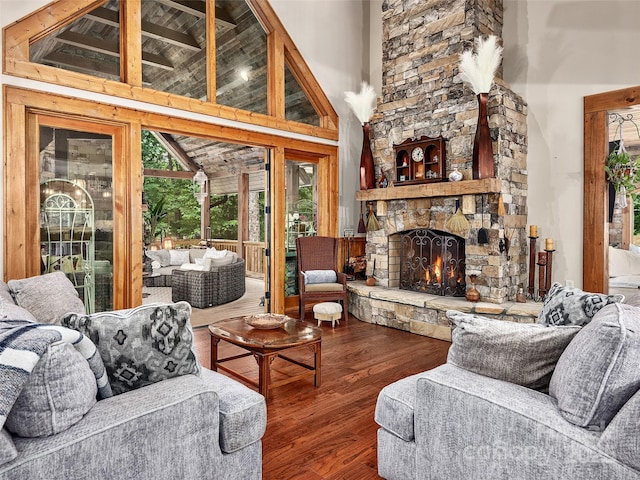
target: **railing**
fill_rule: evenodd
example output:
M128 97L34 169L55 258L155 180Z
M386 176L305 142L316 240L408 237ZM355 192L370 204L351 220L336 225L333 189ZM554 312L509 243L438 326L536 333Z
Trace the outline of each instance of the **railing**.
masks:
M246 276L263 278L266 272L265 247L265 242L245 241L243 244L243 249L242 256L245 260ZM237 250L238 242L235 240L217 239L213 239L208 242L210 246L214 247L218 250L225 250L238 253ZM195 247L199 245L200 240L191 239L187 240L178 240L176 244L178 248L184 248Z
M216 250L225 250L235 252L237 253L237 241L233 240L214 239L209 241L209 245L215 247Z
M247 276L258 277L264 278L266 271L265 248L265 242L256 242L246 241L243 242L244 256L246 267L246 272Z

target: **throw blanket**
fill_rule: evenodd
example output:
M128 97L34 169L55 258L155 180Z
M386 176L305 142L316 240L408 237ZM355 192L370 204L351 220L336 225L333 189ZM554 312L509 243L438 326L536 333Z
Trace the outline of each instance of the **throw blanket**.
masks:
M84 356L96 378L99 399L112 396L111 389L103 362L93 342L81 333L61 326L46 324L39 324L23 320L0 320L0 428L2 428L11 409L28 379L31 372L47 349L49 345L59 341L63 341L71 344Z

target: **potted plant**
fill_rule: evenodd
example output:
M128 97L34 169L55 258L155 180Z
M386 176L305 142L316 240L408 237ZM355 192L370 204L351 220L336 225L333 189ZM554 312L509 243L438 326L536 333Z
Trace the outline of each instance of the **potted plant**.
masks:
M635 197L634 193L640 180L640 155L634 161L627 151L619 147L608 155L605 165L605 170L607 179L614 187L618 195L620 202L622 208L626 207L626 196L630 194Z

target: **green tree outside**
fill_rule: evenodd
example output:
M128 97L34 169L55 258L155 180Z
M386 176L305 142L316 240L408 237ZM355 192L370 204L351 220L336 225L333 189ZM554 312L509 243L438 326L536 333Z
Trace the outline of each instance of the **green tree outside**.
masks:
M194 189L193 183L187 179L172 179L152 177L145 177L143 186L145 199L150 208L144 213L145 226L145 242L158 241L168 235L178 238L196 239L200 238L200 206L193 195ZM210 213L211 238L232 240L237 239L238 218L238 195L234 194L224 196L212 195ZM142 161L145 168L178 171L182 170L180 166L149 131L142 130ZM264 242L264 219L260 218L260 240ZM260 209L264 212L264 192L260 192ZM151 224L155 224L153 239Z

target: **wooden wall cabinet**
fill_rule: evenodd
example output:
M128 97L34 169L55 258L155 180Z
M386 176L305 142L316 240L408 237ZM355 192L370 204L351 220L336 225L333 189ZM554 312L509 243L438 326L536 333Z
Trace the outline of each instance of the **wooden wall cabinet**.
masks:
M424 136L419 139L408 139L398 145L394 145L395 167L395 172L394 185L402 185L426 183L439 182L447 180L445 176L446 155L445 140L441 137L434 139Z

